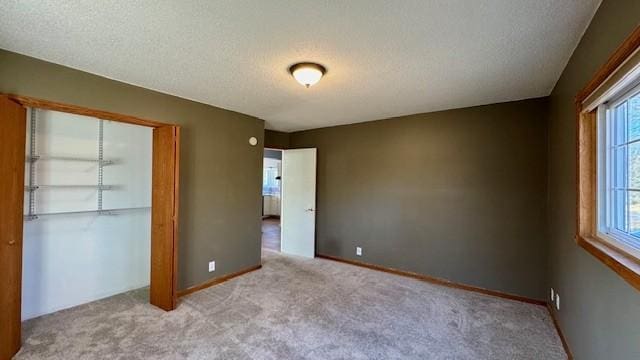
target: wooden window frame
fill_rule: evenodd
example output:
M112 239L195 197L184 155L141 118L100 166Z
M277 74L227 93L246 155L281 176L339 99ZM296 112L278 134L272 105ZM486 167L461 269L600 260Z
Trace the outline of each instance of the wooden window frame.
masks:
M596 91L632 56L640 49L640 26L637 26L631 34L616 50L581 91L577 95L575 99L577 126L577 141L576 145L577 167L577 206L576 243L614 271L635 288L640 290L640 260L598 236L597 225L597 155L597 108L592 110L585 108L583 103Z

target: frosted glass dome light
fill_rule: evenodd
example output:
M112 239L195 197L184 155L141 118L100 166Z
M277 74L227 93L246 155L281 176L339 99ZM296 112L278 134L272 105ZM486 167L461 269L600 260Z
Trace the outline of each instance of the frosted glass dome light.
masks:
M301 84L308 88L314 85L319 82L322 77L326 72L326 70L324 66L314 63L307 63L298 63L291 66L289 70L293 77Z

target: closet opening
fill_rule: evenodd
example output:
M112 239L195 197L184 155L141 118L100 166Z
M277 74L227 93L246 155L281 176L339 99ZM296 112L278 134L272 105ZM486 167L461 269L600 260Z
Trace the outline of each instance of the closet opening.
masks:
M148 297L150 279L151 219L152 128L45 109L28 108L25 159L25 186L22 277L22 321L122 293L135 292L137 296Z
M0 214L0 309L0 358L11 358L21 347L22 320L94 300L148 284L148 302L168 312L177 307L177 258L179 191L180 127L172 124L24 96L0 94L0 116L3 126L0 137L0 197L3 201Z

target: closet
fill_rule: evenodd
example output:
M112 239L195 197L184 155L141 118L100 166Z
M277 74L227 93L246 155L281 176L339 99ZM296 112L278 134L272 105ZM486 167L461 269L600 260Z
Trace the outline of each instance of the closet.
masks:
M3 202L0 213L0 309L0 358L10 358L20 349L22 320L149 284L149 303L167 311L177 307L177 273L180 137L180 127L174 124L26 96L0 94L0 175L0 198Z
M152 134L152 128L50 110L29 108L27 112L23 253L22 319L24 320L131 290L148 286L150 273Z

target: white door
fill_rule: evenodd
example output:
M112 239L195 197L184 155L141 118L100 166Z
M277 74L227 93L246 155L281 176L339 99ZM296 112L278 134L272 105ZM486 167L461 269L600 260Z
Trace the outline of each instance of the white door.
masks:
M315 217L316 195L316 148L306 149L284 150L282 155L281 200L282 207L281 212L281 251L284 253L313 258L315 254Z

